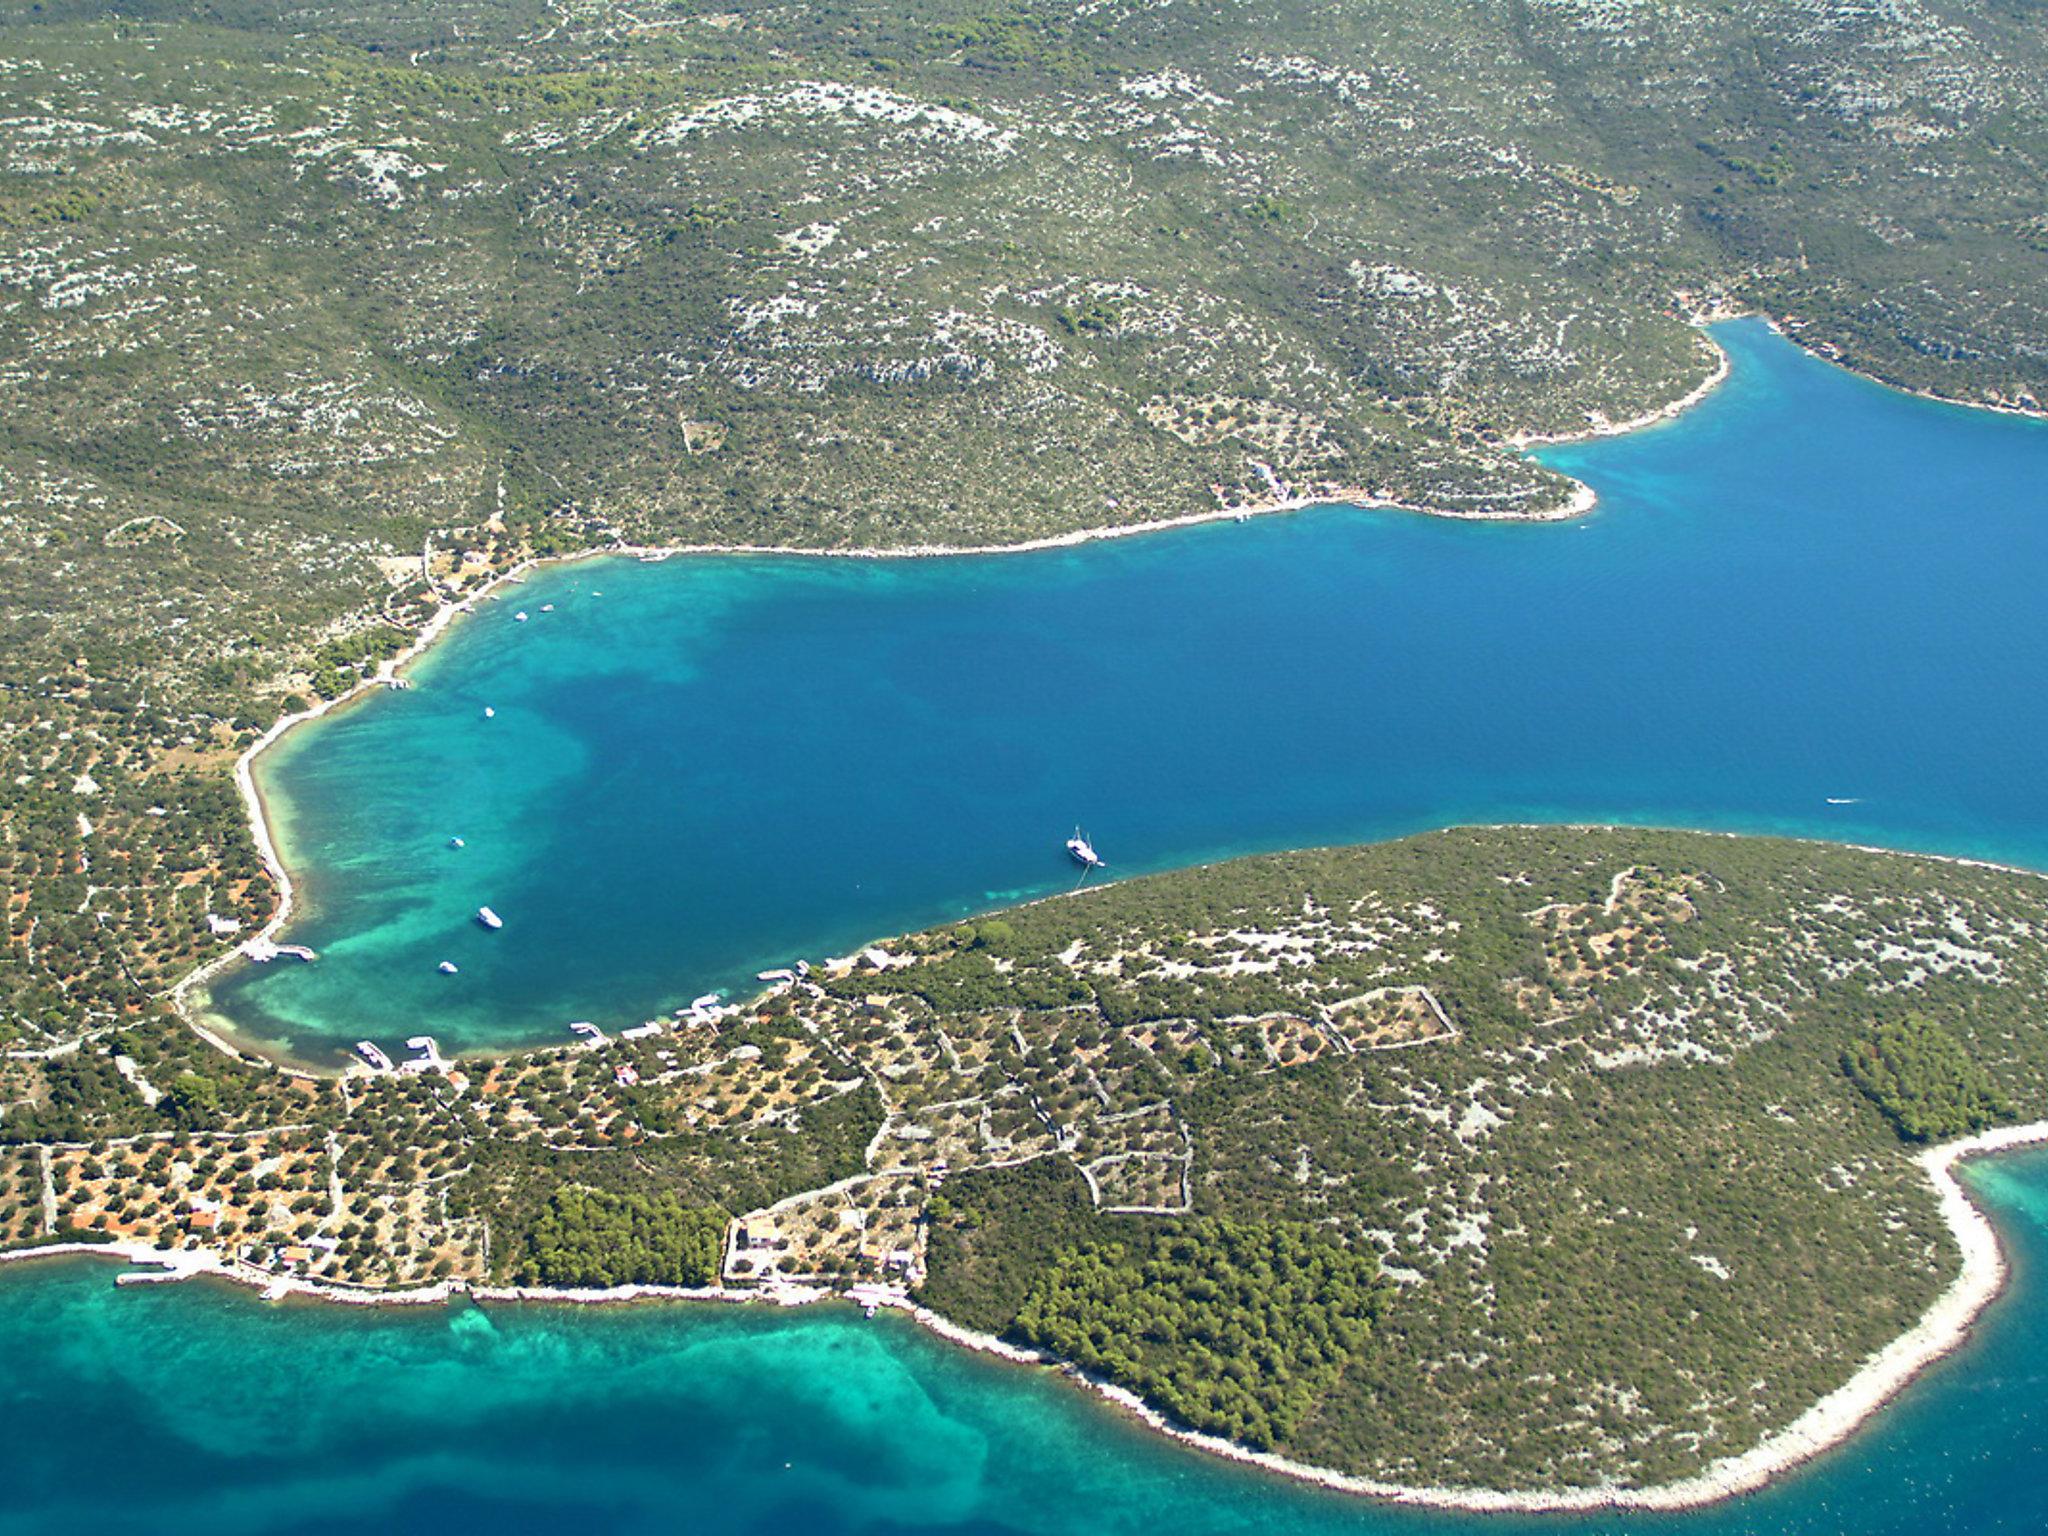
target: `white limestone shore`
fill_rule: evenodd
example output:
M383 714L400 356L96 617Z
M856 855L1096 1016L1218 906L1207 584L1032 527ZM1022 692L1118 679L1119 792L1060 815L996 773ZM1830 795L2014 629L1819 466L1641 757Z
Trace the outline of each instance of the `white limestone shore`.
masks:
M1515 513L1457 510L1390 499L1361 488L1335 488L1310 496L1282 497L1173 517L1093 527L1018 542L975 545L930 544L834 549L792 545L712 543L604 546L563 556L527 559L459 598L446 600L402 649L341 695L279 718L236 759L234 774L260 855L278 894L276 909L252 939L276 942L291 919L294 901L293 881L275 842L254 773L254 760L294 727L317 718L377 688L388 687L460 617L542 566L606 557L654 560L693 555L767 555L870 560L966 557L1041 552L1213 523L1323 508L1348 507L1479 522L1563 522L1593 511L1599 499L1591 486L1574 479L1566 503L1537 512ZM1617 435L1673 418L1705 398L1728 377L1731 361L1706 330L1706 322L1719 315L1695 317L1700 337L1717 359L1711 375L1683 397L1622 423L1599 423L1582 432L1550 435L1518 434L1507 441L1517 449L1593 436ZM193 996L237 958L240 943L187 972L170 990L172 1005L200 1037L231 1056L246 1054L191 1007Z
M174 1008L199 1037L233 1057L245 1054L207 1023L191 1005L192 995L237 958L245 944L261 941L276 942L292 916L295 894L291 876L274 840L267 811L254 777L254 761L295 726L310 721L375 689L389 686L403 667L429 648L459 615L476 605L496 582L458 600L445 602L398 653L381 664L375 672L334 698L280 717L237 757L233 772L257 849L277 893L277 903L270 917L256 933L215 955L178 980L168 994Z
M1527 514L1470 512L1420 506L1379 497L1363 490L1284 498L1174 517L1092 528L1008 544L970 545L929 544L846 549L764 544L608 545L561 556L537 557L520 562L459 598L446 600L401 650L340 695L279 718L237 757L233 772L260 856L278 895L276 907L261 929L205 961L174 983L168 996L181 1017L203 1040L232 1056L248 1054L212 1026L193 1005L194 995L236 960L247 942L279 940L293 913L295 894L291 876L278 848L254 773L255 760L291 730L391 684L459 618L539 568L601 558L660 560L679 556L746 555L878 560L969 557L1040 552L1206 524L1322 508L1353 507L1469 521L1565 522L1591 511L1598 499L1591 487L1573 481L1575 489L1563 507Z
M1703 319L1694 322L1699 340L1713 355L1715 361L1709 375L1683 396L1664 405L1622 421L1595 420L1583 429L1551 434L1517 433L1506 440L1515 448L1525 451L1532 447L1624 435L1675 419L1708 397L1729 377L1732 365L1728 354L1713 338ZM1714 319L1730 317L1717 314Z
M524 561L462 597L445 601L404 648L344 694L279 719L237 759L234 771L260 854L278 893L278 906L254 938L275 941L289 922L295 897L290 875L277 849L252 768L256 758L294 726L313 720L375 688L388 686L459 617L539 567L602 557L658 559L689 555L780 555L849 559L939 558L1037 552L1224 521L1342 506L1470 521L1556 522L1573 520L1594 510L1599 498L1591 486L1575 480L1566 504L1537 513L1488 513L1425 506L1382 497L1362 489L1335 489L1313 496L1280 498L1175 517L1096 527L1007 544L964 545L930 544L847 549L765 544L619 545ZM1517 433L1506 440L1517 449L1628 433L1674 419L1706 398L1728 378L1732 361L1707 329L1712 323L1750 313L1727 306L1693 312L1689 320L1716 361L1708 376L1685 396L1622 422L1597 422L1580 431L1554 434ZM191 997L235 959L240 945L211 957L178 981L169 994L175 1008L200 1037L231 1055L245 1054L190 1007ZM1960 401L1925 391L1902 390L1941 403L2047 420L2048 412L1990 402ZM1787 332L1778 317L1764 317L1773 330L1832 365L1855 371Z
M1755 1490L1846 1440L1923 1370L1959 1346L1982 1311L2002 1290L2007 1271L1995 1230L1955 1177L1956 1165L1972 1156L2048 1142L2048 1120L1943 1144L1920 1155L1963 1260L1956 1278L1915 1326L1863 1362L1848 1381L1751 1449L1677 1482L1650 1487L1512 1491L1383 1483L1313 1466L1174 1425L1126 1389L1035 1350L960 1326L894 1292L856 1288L856 1302L903 1311L943 1339L998 1358L1057 1369L1159 1432L1201 1450L1287 1477L1388 1502L1474 1512L1672 1511L1693 1508ZM698 544L606 547L522 563L458 599L446 601L401 651L344 694L278 720L236 760L234 772L260 853L279 893L276 910L254 937L275 940L292 916L294 892L254 779L254 759L291 729L392 681L461 616L541 565L595 558L732 554L881 559L976 556L1049 550L1203 524L1334 505L1481 521L1562 521L1582 516L1596 505L1592 487L1576 482L1566 506L1537 514L1472 513L1411 505L1359 491L1280 499L1163 519L1086 529L1013 544L908 546L836 550L780 545ZM648 1300L793 1306L847 1296L826 1288L789 1285L770 1290L640 1285L588 1290L444 1282L400 1291L369 1290L274 1275L205 1250L169 1252L135 1242L80 1243L0 1251L0 1264L78 1254L114 1258L139 1268L120 1277L123 1284L214 1277L260 1291L267 1300L298 1297L354 1306L433 1305L464 1295L480 1302L594 1305ZM1631 419L1559 435L1519 434L1509 440L1516 448L1623 434L1669 420L1703 400L1729 376L1730 357L1701 329L1718 362L1709 377L1680 399ZM176 983L171 998L195 1032L229 1054L245 1054L194 1014L189 997L236 958L240 946L213 957ZM2037 411L1903 390L1946 403L2038 418ZM1951 863L2011 870L1988 861L1931 854L1903 854Z
M1840 359L1807 345L1795 336L1788 336L1794 343L1818 358L1886 387L1920 399L1965 409L2041 422L2048 422L2048 408L1986 400L1970 400L1942 394L1935 391L1891 384L1874 376L1852 368Z
M1563 1513L1617 1510L1680 1511L1757 1490L1845 1441L1929 1366L1957 1348L2006 1282L2008 1272L1996 1230L1956 1177L1956 1167L1969 1158L2048 1142L2048 1120L1991 1131L1928 1148L1918 1159L1936 1189L1942 1217L1957 1243L1962 1264L1955 1278L1915 1326L1866 1359L1846 1382L1748 1451L1716 1462L1691 1477L1658 1486L1520 1490L1404 1485L1351 1476L1176 1426L1127 1389L1037 1350L959 1325L889 1287L857 1286L848 1291L790 1283L763 1290L633 1284L605 1289L489 1285L451 1280L400 1291L367 1290L274 1275L206 1250L164 1251L139 1242L59 1243L0 1252L0 1264L80 1255L113 1258L139 1267L118 1277L118 1283L176 1282L206 1275L258 1290L267 1301L294 1297L362 1306L433 1305L462 1295L478 1302L601 1305L648 1301L795 1306L836 1299L903 1312L946 1341L1016 1364L1054 1368L1157 1432L1208 1453L1317 1486L1399 1504L1478 1513Z
M2048 1120L1996 1130L1929 1148L1919 1158L1939 1196L1942 1215L1960 1249L1962 1268L1916 1325L1865 1360L1845 1383L1746 1452L1717 1461L1690 1477L1657 1486L1521 1490L1416 1486L1381 1482L1320 1468L1174 1425L1128 1390L1067 1365L948 1323L918 1307L911 1309L927 1327L958 1343L1012 1359L1035 1359L1054 1366L1158 1432L1210 1453L1321 1487L1399 1504L1475 1513L1584 1513L1604 1511L1682 1512L1758 1490L1846 1441L1925 1370L1960 1346L1983 1311L2003 1291L2008 1271L1995 1229L1955 1176L1955 1167L1966 1159L2048 1142Z

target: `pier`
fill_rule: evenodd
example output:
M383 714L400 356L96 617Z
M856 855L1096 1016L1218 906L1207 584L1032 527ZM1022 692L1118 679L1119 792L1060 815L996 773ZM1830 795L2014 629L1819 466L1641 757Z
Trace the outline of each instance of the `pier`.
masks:
M446 1073L450 1064L439 1051L436 1041L431 1036L423 1034L408 1038L405 1045L417 1054L404 1063L400 1069L403 1073L414 1074L434 1072Z
M301 945L279 944L264 936L257 936L246 941L238 948L250 960L257 963L268 963L279 957L293 958L308 962L316 961L317 953L309 947Z

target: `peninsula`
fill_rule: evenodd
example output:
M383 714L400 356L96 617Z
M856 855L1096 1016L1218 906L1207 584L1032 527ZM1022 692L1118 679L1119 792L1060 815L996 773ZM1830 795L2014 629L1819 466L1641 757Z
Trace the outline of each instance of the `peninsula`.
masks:
M1181 1429L1388 1489L1468 1503L1686 1501L1744 1485L1838 1437L1964 1327L1998 1283L1996 1245L1924 1146L2048 1114L2048 1038L2039 1021L2048 881L1998 869L1778 840L1594 829L1471 829L1367 848L1261 858L1128 882L878 944L751 1000L540 1053L314 1079L220 1056L170 1018L130 1024L72 1050L11 1054L0 1074L0 1215L9 1244L111 1243L169 1266L345 1299L660 1293L916 1302L937 1326L1073 1363Z
M2048 267L2040 129L2048 46L2035 15L1987 0L1900 7L1559 1L1492 12L1431 0L1355 12L1282 3L1190 14L1122 6L860 5L836 20L744 9L650 17L613 2L463 11L409 0L374 11L346 4L282 24L253 12L12 5L0 104L0 644L0 820L9 828L0 1018L29 1044L57 1042L132 1012L270 920L278 897L237 803L231 764L277 720L345 691L411 642L439 611L528 559L592 547L890 549L999 547L1339 496L1492 518L1568 513L1579 492L1517 445L1633 421L1691 395L1717 367L1690 320L1739 308L1776 315L1803 344L1893 384L2003 409L2039 409Z

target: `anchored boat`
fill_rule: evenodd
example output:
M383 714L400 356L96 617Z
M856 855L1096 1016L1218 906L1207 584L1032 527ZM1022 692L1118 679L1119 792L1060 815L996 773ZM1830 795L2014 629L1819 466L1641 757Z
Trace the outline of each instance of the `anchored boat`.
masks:
M483 906L478 909L476 916L478 922L487 929L496 930L503 927L503 920L488 906Z
M1105 867L1105 861L1097 854L1081 829L1077 827L1074 833L1066 842L1065 846L1071 857L1084 868L1089 869Z

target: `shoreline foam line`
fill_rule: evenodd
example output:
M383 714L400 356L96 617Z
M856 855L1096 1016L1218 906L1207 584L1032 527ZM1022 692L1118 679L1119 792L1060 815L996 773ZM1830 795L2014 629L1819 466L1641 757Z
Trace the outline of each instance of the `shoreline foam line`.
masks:
M2048 1142L2048 1120L1994 1130L1927 1148L1916 1157L1936 1192L1942 1216L1962 1259L1957 1276L1913 1326L1864 1360L1845 1382L1747 1451L1721 1459L1689 1477L1644 1488L1600 1487L1548 1490L1508 1490L1392 1484L1323 1468L1176 1425L1129 1390L1040 1351L962 1326L890 1289L860 1286L849 1292L794 1284L759 1290L644 1284L585 1290L446 1282L400 1291L368 1291L260 1271L211 1250L163 1250L138 1242L58 1242L0 1251L0 1266L39 1259L87 1256L114 1258L143 1269L117 1276L117 1283L166 1283L209 1277L257 1291L267 1300L305 1299L366 1307L438 1305L460 1296L474 1301L595 1306L647 1301L707 1304L798 1306L836 1300L901 1312L944 1341L1008 1362L1054 1369L1150 1429L1191 1448L1290 1479L1387 1503L1471 1513L1571 1513L1692 1510L1761 1489L1848 1440L1927 1369L1961 1346L1984 1311L2002 1292L2010 1273L1995 1227L1955 1175L1959 1163Z

